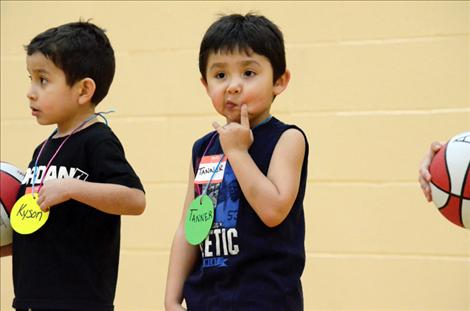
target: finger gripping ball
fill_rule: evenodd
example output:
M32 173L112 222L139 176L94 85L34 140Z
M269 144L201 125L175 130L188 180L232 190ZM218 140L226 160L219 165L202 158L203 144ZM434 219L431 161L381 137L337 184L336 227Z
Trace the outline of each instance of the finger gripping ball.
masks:
M437 152L432 161L429 170L431 174L431 188L433 201L443 216L453 223L464 228L470 229L470 136L470 132L464 132L453 137Z

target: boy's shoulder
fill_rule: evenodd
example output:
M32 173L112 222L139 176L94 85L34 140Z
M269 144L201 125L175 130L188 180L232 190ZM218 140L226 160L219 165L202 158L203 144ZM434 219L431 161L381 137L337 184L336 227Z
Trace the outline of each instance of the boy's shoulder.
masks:
M201 137L197 139L194 143L195 144L203 142L211 139L211 137L216 133L215 129L214 131L211 131L205 134Z
M305 133L298 125L286 123L274 117L272 117L270 121L263 125L253 130L254 142L250 148L250 154L261 159L265 157L271 157L276 147L282 141L284 145L289 146L288 148L293 148L293 146L299 146L302 139L305 147L305 154L308 155L309 146L307 137Z
M213 139L216 134L216 131L213 131L209 132L203 136L197 139L193 144L193 152L199 150L199 149L207 147L207 146L212 138Z
M83 129L71 134L70 141L66 145L70 144L70 142L77 141L82 142L94 142L98 144L101 142L112 139L117 139L117 137L114 133L109 126L101 122L96 122ZM39 151L45 143L48 145L50 144L45 142L51 141L53 145L60 145L68 137L66 136L56 138L52 138L56 132L53 132L49 137L39 143L35 148L35 154Z
M117 147L119 149L123 151L122 145L118 137L108 125L102 122L97 122L92 124L84 129L72 135L76 137L70 141L72 142L81 145L89 152L94 154L96 150L101 150L106 151L106 149L110 149L108 151L112 152L110 148L112 146L116 146L112 148L113 150Z
M110 127L106 124L102 122L96 122L81 130L72 135L80 136L86 139L91 138L101 140L117 137Z
M268 134L275 134L281 135L286 131L291 129L295 129L297 130L305 136L304 132L298 125L294 124L288 124L273 116L266 124L253 129L254 134L259 134L263 135Z

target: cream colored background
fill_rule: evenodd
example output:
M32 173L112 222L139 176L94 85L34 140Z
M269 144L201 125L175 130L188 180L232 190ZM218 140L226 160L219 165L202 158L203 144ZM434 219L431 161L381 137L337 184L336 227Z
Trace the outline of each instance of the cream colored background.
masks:
M117 56L116 77L109 94L99 109L116 108L117 112L110 116L110 124L124 144L128 158L142 179L147 192L148 206L143 216L123 218L121 260L115 310L162 310L169 247L181 211L192 142L211 129L211 121L220 119L215 113L199 81L197 62L199 43L207 27L222 13L257 11L271 18L284 31L288 64L293 76L289 87L273 104L273 113L284 121L295 123L305 129L311 146L308 186L305 202L307 263L303 278L306 310L470 310L470 231L459 228L446 221L431 204L426 203L417 182L418 164L432 140L447 140L452 135L470 129L470 8L468 2L126 2L49 2L1 1L1 158L25 169L35 146L51 132L53 127L40 127L30 114L25 94L29 84L23 48L37 33L60 24L88 17L107 30ZM10 258L1 258L1 310L10 310L13 296Z

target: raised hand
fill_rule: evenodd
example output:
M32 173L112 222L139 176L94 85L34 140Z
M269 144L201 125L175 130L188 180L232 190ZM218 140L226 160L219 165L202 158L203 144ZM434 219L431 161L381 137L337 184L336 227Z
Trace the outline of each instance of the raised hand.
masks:
M241 108L240 123L232 122L222 126L216 122L212 124L215 130L218 132L221 145L225 155L230 159L230 157L233 152L240 152L238 151L246 152L254 141L252 132L250 128L250 124L248 114L248 109L246 105L242 105Z

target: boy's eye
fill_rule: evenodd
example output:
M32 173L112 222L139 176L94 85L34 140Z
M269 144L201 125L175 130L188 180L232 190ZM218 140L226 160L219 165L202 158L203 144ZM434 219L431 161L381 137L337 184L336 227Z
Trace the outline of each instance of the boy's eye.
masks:
M43 85L47 84L48 81L46 81L48 80L42 77L40 77L40 81L41 85Z
M251 77L257 74L255 72L250 70L246 70L244 73L245 76L247 77Z
M215 75L215 76L217 79L221 79L225 78L225 73L224 72L220 72Z

